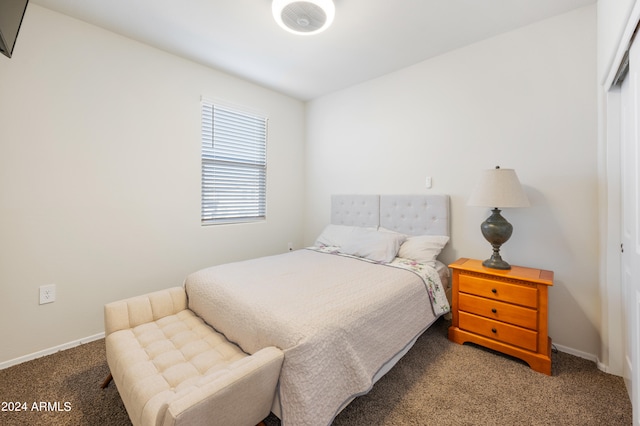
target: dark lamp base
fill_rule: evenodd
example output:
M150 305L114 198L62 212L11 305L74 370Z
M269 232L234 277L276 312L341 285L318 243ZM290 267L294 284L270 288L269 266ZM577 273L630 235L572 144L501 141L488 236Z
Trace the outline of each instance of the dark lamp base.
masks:
M497 258L494 256L490 257L492 258L486 260L482 262L483 266L494 269L504 270L508 270L511 269L511 265L502 259L498 255Z
M494 269L505 270L511 269L511 266L505 261L501 257L499 252L501 245L508 241L512 233L513 229L512 225L503 217L502 217L498 208L494 208L490 217L486 221L481 224L481 231L486 240L492 245L493 251L491 258L484 261L483 266Z

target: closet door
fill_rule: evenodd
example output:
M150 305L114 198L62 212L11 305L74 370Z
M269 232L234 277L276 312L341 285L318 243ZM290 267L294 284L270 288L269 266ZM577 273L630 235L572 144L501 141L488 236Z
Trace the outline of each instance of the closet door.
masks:
M623 324L627 325L624 331L625 349L625 360L624 377L631 394L633 409L634 424L640 421L640 396L639 392L640 378L640 339L638 335L640 331L640 199L638 193L640 186L640 153L639 149L640 123L640 43L636 42L631 48L629 54L629 72L622 85L621 96L621 142L622 224L622 274Z

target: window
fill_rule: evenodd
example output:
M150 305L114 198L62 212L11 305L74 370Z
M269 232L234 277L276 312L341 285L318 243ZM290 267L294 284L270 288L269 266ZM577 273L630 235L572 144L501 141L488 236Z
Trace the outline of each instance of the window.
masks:
M231 108L203 101L202 106L202 201L201 220L203 225L264 220L266 216L266 158L267 118Z

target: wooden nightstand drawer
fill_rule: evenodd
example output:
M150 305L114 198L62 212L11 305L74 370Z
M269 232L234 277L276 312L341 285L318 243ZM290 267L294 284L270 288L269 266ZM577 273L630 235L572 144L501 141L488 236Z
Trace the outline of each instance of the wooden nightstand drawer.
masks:
M499 341L533 351L537 351L537 341L538 333L534 331L511 325L464 312L459 312L459 328L465 330Z
M537 330L537 310L505 303L463 293L459 293L458 307L460 311L464 311L492 319L524 327L533 330Z
M537 290L536 286L513 284L497 280L490 277L475 276L461 273L459 276L459 292L471 294L500 301L517 304L533 308L537 308Z

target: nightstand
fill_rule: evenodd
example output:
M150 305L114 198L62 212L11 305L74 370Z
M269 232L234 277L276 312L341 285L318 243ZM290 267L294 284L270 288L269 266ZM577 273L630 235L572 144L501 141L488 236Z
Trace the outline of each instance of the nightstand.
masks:
M471 342L524 360L534 370L551 376L551 340L548 336L548 287L553 285L553 271L514 266L509 270L498 270L484 267L481 260L462 258L449 265L453 272L452 285L452 324L449 329L448 336L451 341L458 343Z

